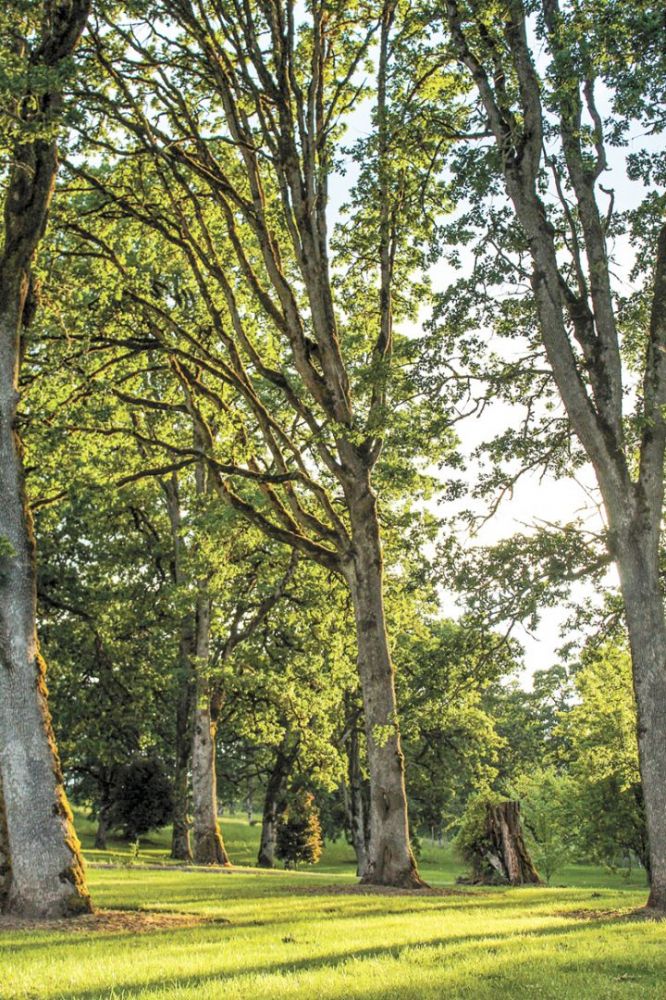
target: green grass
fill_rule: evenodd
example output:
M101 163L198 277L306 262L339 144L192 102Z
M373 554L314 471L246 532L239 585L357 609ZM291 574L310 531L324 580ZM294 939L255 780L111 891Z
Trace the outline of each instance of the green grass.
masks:
M143 998L153 1000L271 1000L284 997L305 1000L468 997L491 998L537 997L600 1000L607 997L666 998L666 924L620 919L614 911L629 911L645 902L645 887L639 874L628 880L591 867L575 865L556 876L563 888L469 890L467 896L369 896L336 894L330 890L355 881L350 848L340 843L328 846L320 865L306 872L260 872L243 869L228 873L198 870L90 869L90 883L98 907L198 914L210 921L195 926L153 930L143 933L34 930L0 934L0 998L9 999L85 1000ZM235 862L247 866L254 860L259 831L242 820L224 818L225 839ZM451 885L461 870L448 849L424 846L421 868L432 885ZM113 842L108 853L90 851L92 828L83 820L78 825L89 859L101 861L128 855L128 845ZM164 861L169 837L166 831L142 843L140 862ZM579 919L586 909L596 914L593 920Z

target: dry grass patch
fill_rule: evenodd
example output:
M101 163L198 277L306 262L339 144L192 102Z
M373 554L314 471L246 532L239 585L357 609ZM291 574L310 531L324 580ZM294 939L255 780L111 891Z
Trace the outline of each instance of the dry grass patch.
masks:
M214 923L227 922L216 918L209 918L203 915L185 913L154 911L101 909L91 914L87 914L76 917L48 920L42 920L0 915L0 933L13 931L48 930L75 934L82 933L148 933L161 930L174 930L206 923Z
M473 893L455 889L430 887L414 888L401 888L386 886L355 883L357 884L333 884L318 886L302 886L294 887L294 893L300 895L331 895L354 896L402 896L423 898L428 897L449 897L453 896L470 898L481 894L477 892Z

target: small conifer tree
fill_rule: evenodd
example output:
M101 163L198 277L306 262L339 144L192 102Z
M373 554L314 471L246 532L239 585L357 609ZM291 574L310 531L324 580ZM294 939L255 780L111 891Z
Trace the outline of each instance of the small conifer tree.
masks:
M315 864L322 855L322 833L318 811L315 805L314 796L306 790L301 788L291 794L286 802L278 820L276 854L284 863L286 868L296 868L299 863Z

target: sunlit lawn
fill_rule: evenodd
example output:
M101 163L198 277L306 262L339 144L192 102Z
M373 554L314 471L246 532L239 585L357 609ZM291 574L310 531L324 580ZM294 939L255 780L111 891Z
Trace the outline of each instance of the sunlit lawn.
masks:
M90 881L98 907L198 914L208 921L195 926L139 933L33 930L0 934L0 998L25 998L193 1000L296 997L304 998L390 998L489 997L590 998L621 997L666 998L666 924L620 918L616 911L630 911L645 901L645 890L640 872L629 880L591 867L573 866L553 878L567 887L511 890L466 890L467 894L443 897L341 895L330 890L355 882L350 849L341 843L329 846L319 867L305 872L218 872L116 868L90 870ZM224 820L228 850L239 865L251 865L256 855L258 829L239 819ZM433 886L452 886L460 869L448 850L424 845L421 869ZM138 863L165 861L167 832L143 842ZM90 861L127 858L127 845L118 842L105 854L87 850ZM78 822L85 847L91 843L88 824ZM593 911L594 919L580 919L583 910Z

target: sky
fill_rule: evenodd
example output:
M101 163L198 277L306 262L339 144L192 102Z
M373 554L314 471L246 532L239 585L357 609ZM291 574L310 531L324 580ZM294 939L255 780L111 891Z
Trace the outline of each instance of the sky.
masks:
M511 496L485 524L471 544L492 544L519 531L525 533L538 522L565 523L581 518L592 531L599 532L603 527L603 514L591 467L585 467L572 479L559 480L533 473L520 480ZM558 649L564 642L584 638L561 631L572 610L568 607L543 609L538 627L531 633L517 625L514 635L524 648L524 667L520 675L521 683L529 689L533 672L558 663ZM625 210L636 206L644 194L643 185L629 180L626 173L626 155L633 148L657 146L661 138L647 139L638 132L628 143L628 148L608 149L609 167L599 180L604 186L615 190L615 204ZM497 433L501 424L516 418L515 414L502 410L503 404L493 404L482 415L461 421L456 427L464 454L469 457L477 445ZM633 250L626 240L609 246L617 286L624 294L630 290L629 274L634 258ZM352 163L345 177L336 177L331 187L331 205L337 216L357 173ZM367 134L369 127L369 106L358 107L349 122L349 137L353 139ZM441 290L456 273L442 260L433 266L430 275L434 290ZM591 585L581 582L572 587L572 601L595 600L596 594ZM455 617L458 613L454 596L442 586L443 612ZM610 587L618 586L616 571L610 568L603 583ZM602 114L609 110L607 95L597 94ZM452 512L442 504L438 513L445 517Z
M517 532L526 532L539 522L566 523L580 518L591 531L598 532L604 529L603 510L593 471L589 465L579 471L575 478L555 480L550 476L541 477L539 473L531 473L520 480L512 494L483 526L475 540L479 544L492 544ZM563 627L571 612L571 607L543 608L539 627L531 634L518 625L514 634L524 648L524 669L520 674L521 683L529 689L533 673L559 662L558 649L565 641L582 640L584 636L563 632ZM664 138L660 136L647 137L638 130L625 148L608 148L609 166L599 181L606 188L614 188L616 205L626 211L637 206L645 195L643 184L629 180L626 171L626 156L635 148L659 149ZM469 456L480 442L489 439L516 416L501 404L494 403L479 416L461 421L457 426L463 453ZM616 290L625 295L633 289L629 275L636 255L626 238L608 244ZM572 601L596 600L598 594L591 584L580 581L571 589ZM453 275L443 262L432 267L431 278L435 289L443 288ZM611 566L602 581L607 588L617 588L619 582L615 568ZM443 590L444 611L454 610L453 596Z

